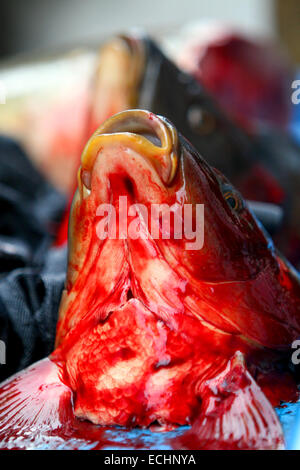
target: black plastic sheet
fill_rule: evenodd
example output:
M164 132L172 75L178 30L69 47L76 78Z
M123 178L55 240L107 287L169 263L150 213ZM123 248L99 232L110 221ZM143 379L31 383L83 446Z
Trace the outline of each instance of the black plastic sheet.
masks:
M6 349L6 364L0 364L0 381L47 355L53 350L58 307L66 271L66 249L51 249L53 237L65 206L65 198L52 187L34 166L17 143L6 137L0 137L0 314L0 340L4 341Z

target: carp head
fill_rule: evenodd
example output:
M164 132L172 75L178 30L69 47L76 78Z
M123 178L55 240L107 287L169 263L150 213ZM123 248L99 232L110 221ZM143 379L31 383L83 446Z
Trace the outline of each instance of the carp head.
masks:
M187 296L188 286L199 295L202 285L232 285L232 292L239 283L254 280L266 270L276 270L277 265L270 243L247 208L241 196L221 174L209 166L167 120L146 111L131 110L116 115L104 123L91 138L85 148L78 176L78 189L73 201L69 227L69 261L66 288L61 306L58 333L58 344L71 326L87 314L89 301L99 305L107 300L108 296L124 289L123 297L129 289L134 297L139 293L148 306L155 294L152 289L169 292L165 297L171 297L171 291L183 297ZM135 240L119 232L120 197L126 197L128 214L127 229L135 215L139 222L139 239ZM99 237L99 227L107 222L108 204L117 211L113 216L117 228L114 239ZM151 205L163 205L161 211L157 238L151 237ZM170 208L170 227L164 234L164 212ZM175 220L187 223L189 230L179 226L180 235L175 230ZM183 310L180 299L170 310L175 314ZM77 307L70 312L68 306L76 295ZM162 282L155 286L156 270L160 272ZM204 212L200 227L199 205L203 206ZM177 285L171 285L170 272L176 277ZM78 300L84 298L83 309L78 309ZM186 238L187 230L194 241Z
M131 110L117 114L105 122L94 134L85 147L78 176L78 189L73 201L69 227L69 261L66 288L61 306L57 340L58 344L72 325L87 315L90 301L93 306L102 304L112 294L125 298L128 292L134 297L141 295L147 306L151 305L151 297L156 296L158 290L170 308L162 309L175 314L184 311L180 298L189 297L191 291L200 297L205 286L218 287L225 286L232 291L232 302L235 297L236 291L260 278L276 276L284 263L279 264L271 243L259 226L240 195L222 174L211 168L167 120L146 111ZM163 220L159 220L158 237L152 238L150 231L151 220L145 220L145 212L151 214L151 205L165 204L170 210L170 227L165 234ZM128 210L127 229L133 219L138 219L139 231L137 240L120 233L119 221L120 201L121 196L126 197ZM103 205L110 204L115 210L116 236L101 239L97 230L102 220L104 226L108 218ZM195 242L201 231L201 245L194 248L183 226L180 238L175 230L175 215L182 223L187 222ZM197 218L197 207L204 204L204 216L200 227ZM223 302L218 298L218 310L222 309ZM171 300L173 291L176 298L174 306ZM257 298L258 314L262 306ZM144 205L148 211L143 211L138 205ZM160 307L156 306L155 310L160 312ZM173 277L177 282L172 285Z
M165 118L140 110L130 110L118 114L106 121L89 140L83 152L78 178L78 188L72 204L69 227L69 259L66 285L61 302L54 358L65 361L68 379L76 395L75 416L88 418L96 423L113 424L148 424L156 420L183 424L195 405L195 393L187 394L187 403L179 411L171 399L156 400L163 393L175 398L187 392L185 386L191 387L211 364L228 360L237 351L286 348L299 334L299 285L282 260L278 259L270 243L239 194L221 174L210 167ZM115 405L116 395L126 401ZM131 410L131 402L142 408ZM120 407L128 410L120 417ZM141 394L148 399L140 401ZM169 387L172 376L172 392Z

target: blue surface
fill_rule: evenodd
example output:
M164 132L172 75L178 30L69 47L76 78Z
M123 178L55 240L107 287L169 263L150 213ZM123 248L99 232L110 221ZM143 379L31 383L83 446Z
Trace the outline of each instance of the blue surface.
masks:
M276 409L277 414L280 420L284 433L287 449L300 450L300 401L294 403L287 403Z

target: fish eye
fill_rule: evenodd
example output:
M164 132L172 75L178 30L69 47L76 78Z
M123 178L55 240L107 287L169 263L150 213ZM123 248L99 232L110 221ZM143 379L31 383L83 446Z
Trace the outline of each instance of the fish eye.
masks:
M223 189L223 195L228 204L231 208L233 210L236 212L240 212L244 207L244 203L242 198L240 194L235 190L231 187L225 186Z

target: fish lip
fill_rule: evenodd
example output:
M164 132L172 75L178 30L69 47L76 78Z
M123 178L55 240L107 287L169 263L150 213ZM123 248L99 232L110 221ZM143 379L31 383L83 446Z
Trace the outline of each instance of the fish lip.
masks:
M100 126L88 141L83 151L81 159L81 166L78 173L78 187L82 198L83 194L83 186L89 190L91 189L91 176L95 162L101 149L105 146L115 143L123 144L126 147L133 149L152 162L165 185L171 185L177 172L179 156L180 156L181 146L177 131L173 125L163 117L155 115L147 110L133 109L118 113L107 120ZM160 146L154 144L142 134L147 132L160 140Z

